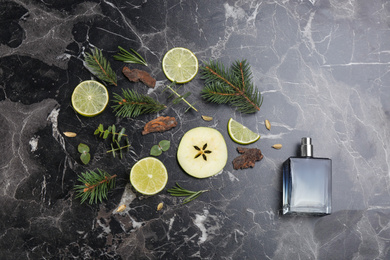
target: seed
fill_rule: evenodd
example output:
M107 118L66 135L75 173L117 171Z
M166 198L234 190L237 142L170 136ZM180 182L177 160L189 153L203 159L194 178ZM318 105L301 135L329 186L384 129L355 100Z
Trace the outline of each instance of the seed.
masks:
M276 144L272 146L274 149L281 149L282 148L282 144Z
M271 128L271 125L269 121L270 120L265 120L265 125L268 130L272 129Z
M120 206L119 206L117 210L115 211L120 212L121 212L125 210L126 209L126 205L124 204Z
M159 203L157 207L157 211L161 210L163 207L164 203L162 202L160 203Z
M68 137L76 137L77 134L73 132L63 132L64 135Z
M206 116L202 115L202 119L206 121L210 121L214 119L213 118L209 116Z

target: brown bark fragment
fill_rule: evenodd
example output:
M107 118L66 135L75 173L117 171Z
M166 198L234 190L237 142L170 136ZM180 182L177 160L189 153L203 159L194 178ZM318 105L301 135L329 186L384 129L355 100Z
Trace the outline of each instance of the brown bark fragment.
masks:
M256 161L260 161L263 157L263 156L260 149L254 148L250 148L238 147L237 150L241 155L237 157L233 160L233 167L235 170L240 169L245 169L250 167L253 168L255 164Z
M173 117L163 117L161 116L145 124L144 129L142 132L142 135L145 135L149 133L156 132L163 132L169 130L174 127L177 126L177 122L175 118Z
M124 67L122 71L125 76L131 81L133 82L137 82L141 81L142 82L147 86L151 88L154 88L156 84L156 79L153 78L148 72L136 69L131 69L127 67Z

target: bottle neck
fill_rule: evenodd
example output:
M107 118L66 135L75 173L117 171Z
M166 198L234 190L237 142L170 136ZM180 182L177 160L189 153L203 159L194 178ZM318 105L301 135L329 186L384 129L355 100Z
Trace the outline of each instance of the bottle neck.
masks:
M307 137L305 137L301 139L301 157L313 157L313 145L311 143L311 138Z

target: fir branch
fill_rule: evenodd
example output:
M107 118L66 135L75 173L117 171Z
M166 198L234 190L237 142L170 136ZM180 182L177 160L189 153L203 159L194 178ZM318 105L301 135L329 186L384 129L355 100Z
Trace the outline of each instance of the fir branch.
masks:
M123 48L119 46L118 47L119 51L118 54L113 56L114 58L115 59L126 63L139 64L143 65L148 66L148 65L143 57L138 53L135 50L131 49L130 50L132 53L129 52Z
M103 199L107 199L107 194L110 189L114 188L115 184L115 179L117 175L112 176L103 170L97 169L97 172L91 171L85 173L81 173L81 176L77 179L84 184L82 185L75 185L74 188L78 194L77 193L76 198L81 198L81 204L89 198L89 204L98 203L98 199L101 203Z
M118 94L114 93L114 101L115 105L112 107L118 117L135 117L144 114L157 112L166 108L166 106L153 99L152 97L146 95L140 94L134 91L130 90L126 90L122 89L122 96Z
M238 110L243 113L253 113L260 110L263 99L260 92L253 85L251 76L250 67L246 60L240 61L236 61L231 68L226 70L222 63L215 62L211 62L202 66L202 77L205 81L205 86L202 92L202 96L205 100L219 104L229 104L237 107Z
M101 51L95 47L95 49L91 51L93 53L86 53L85 56L85 65L95 76L104 81L112 85L118 86L117 85L117 77L115 73L112 69L109 62L107 60L103 55Z

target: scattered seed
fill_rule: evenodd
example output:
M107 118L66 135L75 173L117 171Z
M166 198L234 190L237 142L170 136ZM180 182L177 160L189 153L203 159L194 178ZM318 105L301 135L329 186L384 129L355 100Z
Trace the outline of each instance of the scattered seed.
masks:
M272 129L271 128L271 125L269 121L270 120L265 120L265 125L268 130Z
M163 207L164 203L162 202L160 203L159 203L157 207L157 211L161 210Z
M126 209L126 205L124 204L120 206L119 206L117 210L115 211L117 212L121 212L125 210Z
M77 134L73 132L63 132L64 135L68 137L76 137Z
M206 121L210 121L214 119L213 118L209 116L206 116L202 115L202 119Z
M282 148L282 144L276 144L272 146L274 149L281 149Z

